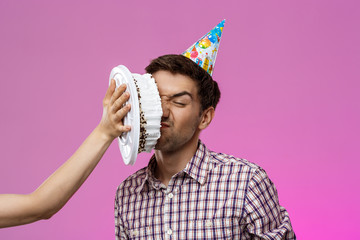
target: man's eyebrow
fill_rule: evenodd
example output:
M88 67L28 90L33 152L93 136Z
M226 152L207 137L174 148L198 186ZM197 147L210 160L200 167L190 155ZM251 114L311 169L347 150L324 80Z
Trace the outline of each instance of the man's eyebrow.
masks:
M182 92L177 93L171 96L168 97L171 99L182 96L187 95L192 99L193 99L193 98L192 94L186 91L182 91Z

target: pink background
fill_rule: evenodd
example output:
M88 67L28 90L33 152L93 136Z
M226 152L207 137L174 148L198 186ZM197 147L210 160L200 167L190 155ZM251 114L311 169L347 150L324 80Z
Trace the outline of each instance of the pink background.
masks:
M289 211L293 226L299 239L355 239L358 235L360 207L359 175L359 98L360 60L359 1L326 0L220 1L86 1L20 1L0 0L0 149L1 153L0 178L0 193L29 193L36 189L52 172L69 158L100 120L102 109L101 102L107 88L110 70L116 65L123 64L140 74L151 59L163 54L182 52L225 17L226 22L214 73L222 91L222 98L211 126L201 136L210 149L245 158L262 166L277 186L281 203ZM0 239L114 239L113 201L116 188L126 176L147 164L148 154L142 154L134 167L127 167L123 163L115 141L88 180L61 211L49 220L28 225L0 230Z

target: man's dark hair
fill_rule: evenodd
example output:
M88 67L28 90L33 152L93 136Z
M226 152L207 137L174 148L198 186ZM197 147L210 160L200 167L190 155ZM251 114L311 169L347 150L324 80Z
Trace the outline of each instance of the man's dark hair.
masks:
M150 64L145 68L146 72L152 74L158 71L162 70L171 72L173 74L181 74L189 77L194 80L197 84L198 90L198 95L200 99L201 107L201 112L211 106L215 108L219 101L220 97L220 91L217 82L213 80L209 73L208 73L194 62L188 58L182 55L168 54L170 55L164 55L152 60Z

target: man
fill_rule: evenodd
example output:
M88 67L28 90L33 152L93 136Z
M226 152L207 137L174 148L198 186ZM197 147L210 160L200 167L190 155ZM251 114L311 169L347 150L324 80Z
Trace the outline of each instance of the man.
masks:
M215 109L220 97L220 92L216 83L208 73L191 60L181 55L165 55L153 60L146 68L147 72L152 74L156 80L162 101L163 113L161 125L161 136L155 148L155 153L146 168L141 169L126 179L118 188L115 201L115 213L116 235L117 239L295 239L288 214L279 204L276 190L263 169L248 161L231 156L210 151L199 139L199 133L208 126L213 118Z

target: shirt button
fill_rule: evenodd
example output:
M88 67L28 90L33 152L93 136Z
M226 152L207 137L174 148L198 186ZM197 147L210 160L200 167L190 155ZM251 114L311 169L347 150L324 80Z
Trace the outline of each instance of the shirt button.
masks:
M132 233L133 237L135 237L139 235L139 232L136 230L135 229Z
M171 229L168 229L167 232L168 235L171 235L173 233Z
M213 225L211 220L207 220L205 223L205 226L208 227L212 227L212 225Z
M172 199L174 195L171 193L169 193L168 196L171 200Z

